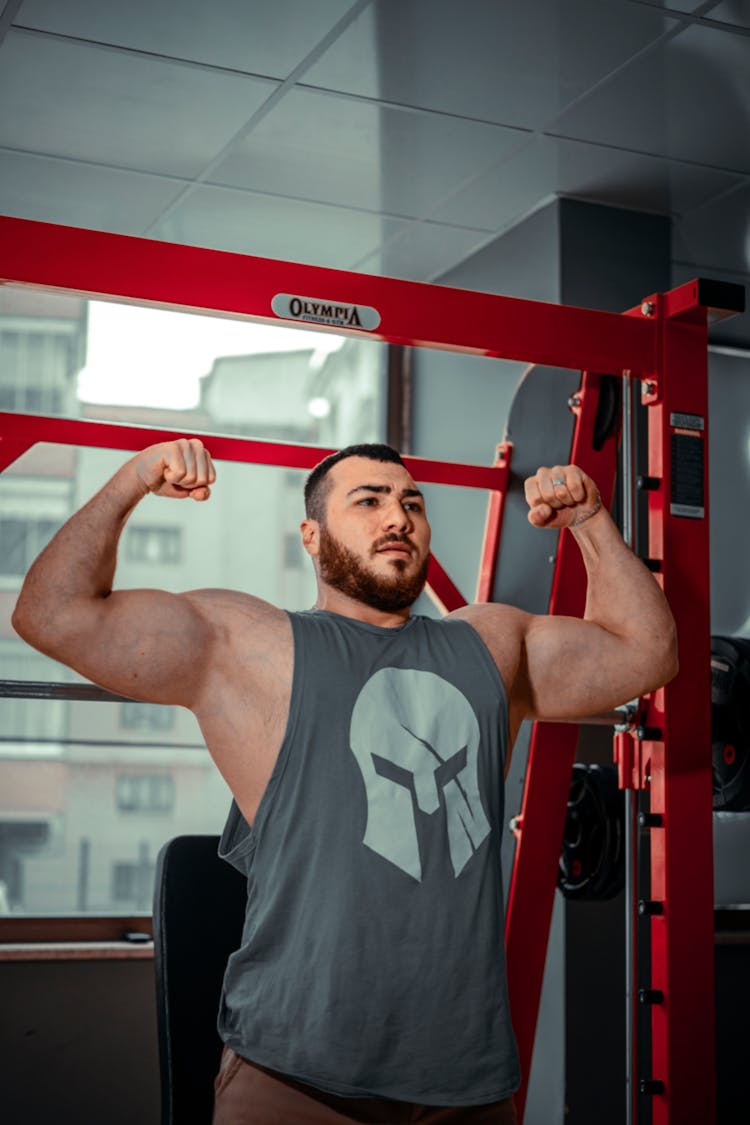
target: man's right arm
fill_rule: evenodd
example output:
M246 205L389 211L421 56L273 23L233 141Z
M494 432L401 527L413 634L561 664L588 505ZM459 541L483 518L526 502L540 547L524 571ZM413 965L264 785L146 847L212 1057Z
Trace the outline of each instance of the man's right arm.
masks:
M68 520L28 571L13 617L13 625L27 643L114 692L145 701L192 706L213 638L210 619L202 610L202 599L194 594L175 594L154 590L113 591L119 537L131 512L149 492L172 498L207 499L215 476L210 457L198 439L182 439L149 447L127 462L91 500Z

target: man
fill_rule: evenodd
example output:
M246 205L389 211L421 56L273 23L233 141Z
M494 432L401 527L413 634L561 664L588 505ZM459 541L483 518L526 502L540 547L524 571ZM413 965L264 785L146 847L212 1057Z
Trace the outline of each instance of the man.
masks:
M501 837L503 776L520 722L527 718L575 718L602 711L661 686L676 673L675 625L657 582L625 546L589 478L574 466L543 468L525 483L531 523L540 528L568 528L579 544L589 576L585 620L536 616L500 604L469 605L438 622L409 613L425 581L431 533L422 496L397 454L386 446L353 446L323 461L308 478L302 540L317 572L318 597L315 609L291 615L255 597L222 589L173 594L150 590L113 591L118 538L130 514L147 493L206 501L216 477L209 454L196 438L149 447L124 465L94 498L67 522L29 571L12 620L26 641L112 691L141 700L189 707L197 717L212 756L235 796L220 853L248 876L249 899L242 946L229 960L218 1022L225 1047L216 1087L215 1125L251 1122L512 1122L518 1063L509 1019L502 949Z

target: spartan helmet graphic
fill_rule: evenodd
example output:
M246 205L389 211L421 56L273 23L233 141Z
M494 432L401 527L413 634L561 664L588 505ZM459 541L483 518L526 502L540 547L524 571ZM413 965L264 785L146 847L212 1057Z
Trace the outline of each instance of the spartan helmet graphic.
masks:
M490 831L478 790L479 723L466 697L452 684L432 672L410 669L383 668L374 674L363 687L353 708L350 731L350 744L363 777L368 801L367 825L363 843L420 882L422 877L416 810L431 816L440 813L442 791L451 864L457 878Z

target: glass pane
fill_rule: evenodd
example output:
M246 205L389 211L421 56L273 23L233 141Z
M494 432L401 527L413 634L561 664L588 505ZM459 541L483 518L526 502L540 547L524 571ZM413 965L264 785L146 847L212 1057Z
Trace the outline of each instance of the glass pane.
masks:
M82 678L21 642L9 621L25 571L58 528L128 459L122 452L39 443L0 474L0 691L0 799L0 912L35 914L150 911L154 863L162 842L181 833L219 833L231 796L207 754L195 718L183 709L131 703L19 698L7 693L10 680L74 684ZM135 423L187 433L219 433L333 446L384 438L386 347L376 342L231 320L150 309L8 286L0 287L0 410ZM313 571L299 540L304 472L220 461L211 501L199 505L146 498L128 522L119 548L118 588L156 587L173 591L205 587L242 589L289 609L309 607L316 597Z

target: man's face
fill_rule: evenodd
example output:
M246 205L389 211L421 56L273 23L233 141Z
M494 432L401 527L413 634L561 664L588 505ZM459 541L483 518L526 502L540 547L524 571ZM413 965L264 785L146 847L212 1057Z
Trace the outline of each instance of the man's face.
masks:
M339 462L330 472L330 487L327 498L325 520L319 530L318 560L321 578L328 584L355 599L380 610L391 612L409 607L421 592L425 583L429 557L430 529L425 513L424 499L406 469L397 464L353 457Z

